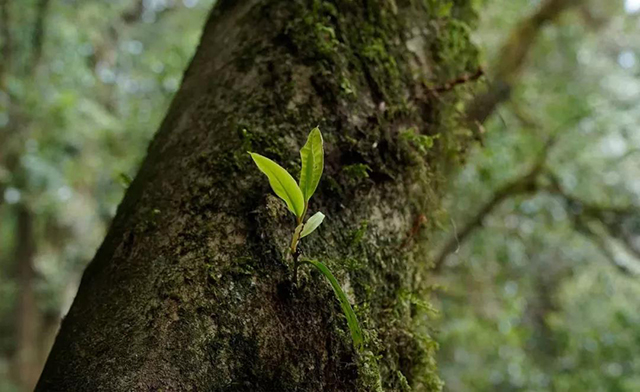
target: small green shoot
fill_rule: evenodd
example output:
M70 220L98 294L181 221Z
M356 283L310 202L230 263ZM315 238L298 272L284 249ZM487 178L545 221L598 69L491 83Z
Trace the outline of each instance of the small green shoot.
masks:
M294 254L298 240L311 233L322 223L325 215L316 213L308 222L303 224L304 218L308 209L308 204L318 185L323 172L324 158L323 139L320 131L318 126L311 131L305 144L300 151L301 161L302 163L299 184L295 182L294 178L280 165L268 158L256 153L248 152L260 170L266 175L273 190L286 204L288 208L296 217L297 227L293 237L291 249ZM300 225L310 227L306 230L297 229ZM301 232L305 233L301 237Z
M325 215L321 212L317 212L305 222L304 221L308 208L309 201L316 190L323 172L324 162L324 151L322 134L317 126L310 133L307 140L300 153L302 163L299 184L295 182L294 178L280 165L268 158L256 153L249 152L253 160L260 170L267 176L272 189L286 204L288 208L296 217L296 224L291 241L290 250L294 263L293 281L297 284L297 271L299 263L300 251L298 247L300 240L315 231L323 222ZM319 261L306 259L302 261L316 267L329 281L340 303L353 339L354 345L357 349L361 349L363 342L363 336L358 321L354 312L338 282L328 268Z

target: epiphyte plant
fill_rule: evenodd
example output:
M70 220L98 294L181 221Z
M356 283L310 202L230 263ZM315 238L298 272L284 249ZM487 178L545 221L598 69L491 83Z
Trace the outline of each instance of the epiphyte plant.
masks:
M273 190L285 203L290 212L294 214L296 219L296 226L293 233L289 250L294 262L293 281L297 283L297 272L300 261L311 265L318 269L330 283L339 301L346 318L355 347L361 349L363 342L363 335L356 316L344 292L336 279L326 265L318 261L304 258L300 260L300 251L298 247L300 240L315 231L323 221L325 217L323 213L318 211L304 223L304 219L308 211L309 201L317 188L323 172L324 162L324 150L322 134L317 126L310 133L305 144L300 151L301 161L301 170L298 184L290 174L280 165L268 158L256 153L249 152L253 160L260 170L266 175Z

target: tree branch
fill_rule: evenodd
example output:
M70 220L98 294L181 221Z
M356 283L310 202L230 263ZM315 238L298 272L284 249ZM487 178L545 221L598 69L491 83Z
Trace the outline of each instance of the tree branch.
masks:
M46 16L50 0L39 0L37 4L36 13L36 18L32 38L32 54L30 66L30 72L33 73L39 64L42 56L44 41L44 34L46 26Z
M592 242L611 263L618 270L627 275L631 275L633 272L629 267L619 262L616 256L605 239L594 231L585 220L584 217L576 216L573 220L576 231L581 233Z
M608 206L587 202L569 194L563 188L559 178L552 171L545 168L547 157L559 138L551 136L546 142L535 164L530 171L499 189L493 196L462 229L448 240L434 259L434 270L439 271L446 259L474 230L482 226L482 223L486 216L490 214L506 199L520 195L529 194L544 190L563 199L567 209L573 217L574 223L578 231L586 233L589 238L598 237L594 242L603 252L619 269L623 267L616 260L606 245L606 241L589 227L587 219L593 219L602 224L609 237L619 239L630 254L640 259L640 250L633 244L632 240L610 222L612 216L617 218L640 213L636 206ZM551 183L545 186L538 185L537 178L541 175L545 175Z
M454 252L462 241L463 241L477 228L481 226L485 217L490 214L505 200L515 196L534 193L538 190L537 179L544 170L548 156L558 140L556 136L550 136L545 142L536 160L530 170L520 177L508 183L495 192L493 196L476 214L472 219L465 224L461 230L454 234L446 243L434 259L434 265L433 269L437 271L441 268L448 255Z
M434 265L433 269L437 271L441 268L448 255L454 252L459 243L463 242L474 230L482 225L484 218L490 214L505 200L514 196L532 193L537 190L536 183L536 179L543 166L537 163L531 170L521 177L505 185L495 192L492 198L475 214L473 218L464 225L457 233L448 240L434 259Z
M493 80L488 90L473 100L469 105L467 111L467 121L472 124L483 124L494 111L498 105L509 98L511 91L523 68L527 57L541 30L546 24L554 20L563 12L569 8L581 2L577 0L546 0L536 12L518 24L501 48L493 74Z
M593 230L588 221L590 219L597 221L602 227L607 237L618 239L629 253L640 260L640 251L633 244L630 238L624 234L621 230L609 222L608 216L612 215L617 218L639 213L638 208L631 206L607 206L586 202L571 195L563 189L559 180L553 173L548 173L552 183L548 190L564 199L565 203L569 211L576 211L574 207L578 207L578 213L574 213L574 223L578 230L583 233L589 238L600 248L602 252L616 267L624 272L629 273L633 272L627 267L620 264L604 238Z
M5 76L10 68L12 61L12 54L13 50L12 45L12 37L10 27L10 19L9 0L0 0L0 38L2 42L1 52L3 59L0 63L0 87L3 88L5 83Z

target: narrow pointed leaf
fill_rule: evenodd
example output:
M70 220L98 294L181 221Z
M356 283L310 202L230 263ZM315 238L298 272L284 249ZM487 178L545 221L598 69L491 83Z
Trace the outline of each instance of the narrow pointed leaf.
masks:
M304 196L304 200L308 202L315 191L322 175L324 162L323 139L320 130L316 127L311 132L308 137L307 141L300 151L302 165L300 177L300 187Z
M272 189L287 205L288 209L298 217L301 217L304 211L304 199L301 191L294 179L287 171L274 161L259 154L249 152L252 158L260 170L267 176Z
M303 229L300 235L300 239L310 234L318 228L319 226L323 221L325 217L325 216L322 212L318 212L311 217L310 217L304 225Z
M363 335L357 318L350 304L346 295L342 289L339 283L328 268L322 263L318 261L309 259L304 259L302 261L310 264L317 268L327 279L331 285L339 301L346 318L348 327L349 327L354 345L357 349L361 349L363 342Z

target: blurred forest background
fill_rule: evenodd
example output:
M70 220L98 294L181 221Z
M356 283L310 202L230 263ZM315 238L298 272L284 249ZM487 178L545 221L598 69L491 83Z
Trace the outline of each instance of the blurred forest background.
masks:
M440 345L439 366L448 391L640 391L640 133L636 132L640 119L640 0L477 0L478 28L474 35L486 63L479 91L466 82L441 93L471 95L470 103L487 112L483 139L451 184L438 238L430 239L440 247L433 250L434 269L429 324ZM100 243L119 202L167 108L196 45L213 0L0 0L0 392L28 392L36 381L60 322L70 305L83 270Z

